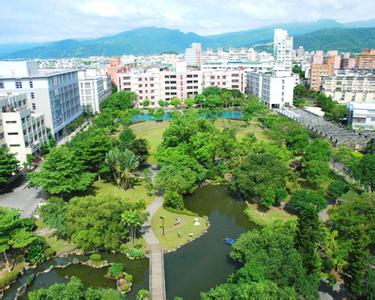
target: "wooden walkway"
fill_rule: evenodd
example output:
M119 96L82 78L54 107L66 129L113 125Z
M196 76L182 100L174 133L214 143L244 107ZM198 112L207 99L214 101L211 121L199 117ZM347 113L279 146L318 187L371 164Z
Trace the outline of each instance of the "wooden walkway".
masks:
M156 236L151 227L150 221L152 217L156 212L163 204L164 197L158 196L151 204L147 209L149 213L149 218L147 223L145 224L147 229L143 236L148 246L149 252L149 291L151 295L151 300L166 300L165 278L164 269L164 253L159 241Z

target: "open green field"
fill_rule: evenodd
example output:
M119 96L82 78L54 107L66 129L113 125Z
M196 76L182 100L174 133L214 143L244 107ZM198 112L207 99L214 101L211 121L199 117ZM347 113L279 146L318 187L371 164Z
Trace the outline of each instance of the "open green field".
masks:
M165 121L166 122L148 121L147 122L143 122L131 125L130 127L134 132L138 138L142 138L147 140L150 146L150 156L147 161L151 164L156 163L154 155L156 153L157 147L161 142L163 133L165 129L169 126L169 122Z
M247 215L251 222L255 223L255 224L263 226L268 225L275 221L280 220L282 221L297 220L297 217L288 213L285 211L277 207L272 207L268 210L265 212L261 211L258 209L256 204L248 204L248 208L245 210L245 214Z
M147 121L131 125L130 127L134 132L138 138L143 138L147 140L150 146L150 156L147 162L151 164L156 163L155 155L158 145L162 142L162 138L164 130L169 126L169 122L165 121L163 122L151 121ZM215 126L220 129L228 128L232 128L236 130L237 134L236 133L237 138L241 138L248 133L253 133L258 141L265 141L269 140L264 130L259 125L258 121L254 119L249 125L243 121L226 119L219 119L214 122Z
M205 218L199 217L190 216L182 214L173 213L161 207L155 214L152 218L151 222L151 226L156 235L160 242L164 250L172 250L180 247L184 245L190 241L203 234L206 230L208 226ZM165 234L163 237L161 226L161 221L160 217L164 217L164 222ZM200 225L194 225L194 218L199 218ZM176 217L180 220L180 224L176 224Z
M114 197L125 199L132 203L138 202L139 200L144 200L147 206L153 201L155 197L153 194L151 195L148 194L146 188L146 183L143 181L138 182L131 188L126 191L118 187L112 183L103 181L96 181L93 185L94 190L96 195L105 197L109 196Z

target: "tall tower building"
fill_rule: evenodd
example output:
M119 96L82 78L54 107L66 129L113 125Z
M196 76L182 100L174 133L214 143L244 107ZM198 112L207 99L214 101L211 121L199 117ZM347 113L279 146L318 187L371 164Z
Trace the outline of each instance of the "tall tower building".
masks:
M275 29L274 32L274 54L275 64L276 68L285 70L286 71L291 71L292 67L293 44L293 37L288 35L288 31L281 29Z
M198 67L201 65L202 61L202 48L200 43L192 43L191 48L187 48L185 51L185 60L187 65L189 66L193 66Z

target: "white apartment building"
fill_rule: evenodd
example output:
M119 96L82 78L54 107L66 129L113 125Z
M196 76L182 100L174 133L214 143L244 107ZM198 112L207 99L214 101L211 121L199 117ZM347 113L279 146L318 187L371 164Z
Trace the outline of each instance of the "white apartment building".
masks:
M375 130L375 103L361 103L351 102L347 104L348 110L348 118L349 124L351 124L353 129L358 130L358 129L367 130Z
M202 47L200 43L192 43L191 47L190 48L186 48L185 53L185 61L188 66L191 66L198 67L201 65L202 61Z
M158 100L170 101L172 98L177 97L183 101L188 98L196 95L202 91L202 71L187 70L186 63L181 62L176 64L175 70L160 70L155 68L144 71L146 72L134 71L123 73L117 73L119 90L126 90L135 92L138 95L139 105L143 104L143 100L148 99L151 103L150 107L158 107Z
M291 75L289 71L279 71L275 70L271 73L251 72L247 73L247 93L259 97L263 103L271 109L277 109L285 107L292 106L293 102L293 91L295 84L295 78Z
M288 31L281 29L275 29L274 32L274 55L275 65L279 68L286 70L291 71L292 67L293 53L293 37L288 35Z
M100 103L108 97L111 93L111 81L110 76L105 74L101 75L98 70L94 69L88 69L86 70L82 70L78 72L79 89L80 95L80 100L82 108L86 111L90 111L97 114L100 110Z
M235 71L242 70L250 72L265 72L272 71L274 64L273 62L266 62L260 63L262 62L239 61L233 62L234 61L222 60L220 61L214 61L206 62L201 65L201 69L203 72L210 71Z
M0 95L0 146L5 145L9 148L11 152L15 154L17 159L21 165L25 162L28 154L34 154L39 151L42 145L48 141L48 138L43 115L34 113L27 107L27 94L19 94L17 95Z
M27 97L27 106L34 112L44 115L46 127L50 128L52 133L57 140L60 140L66 127L78 117L82 114L82 108L80 104L79 90L77 74L77 71L65 70L46 70L38 69L38 63L33 61L25 62L27 61L0 61L0 93L15 94L26 93Z
M344 70L335 70L334 76L327 76L322 78L322 90L327 96L331 96L333 100L334 100L340 103L359 102L366 102L375 103L375 72L367 70L352 70L346 69Z

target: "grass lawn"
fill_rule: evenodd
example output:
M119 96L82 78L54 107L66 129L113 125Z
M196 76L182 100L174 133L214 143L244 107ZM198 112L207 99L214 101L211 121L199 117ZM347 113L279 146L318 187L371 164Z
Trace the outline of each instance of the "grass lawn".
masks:
M239 139L243 137L247 134L249 133L253 133L258 141L268 141L269 139L266 134L263 128L260 127L258 121L254 118L249 125L246 122L237 120L223 119L219 119L214 122L215 126L220 129L228 128L232 128L236 130L237 131L236 136Z
M172 250L180 247L199 236L203 234L208 227L207 223L205 218L199 217L200 225L196 226L194 224L194 220L196 217L179 214L174 213L166 210L162 207L156 212L151 221L151 225L153 230L157 236L164 250ZM164 217L165 235L163 236L161 228L161 216ZM181 223L175 226L176 218L180 219ZM191 238L189 235L191 232L193 235ZM180 232L181 237L177 236Z
M150 146L150 156L147 161L151 164L156 163L154 155L157 149L157 146L161 143L164 130L169 126L169 122L166 121L162 122L150 121L146 121L148 122L143 122L134 124L129 127L134 131L138 138L142 138L147 140Z
M61 255L70 253L76 250L77 250L77 248L74 244L64 240L60 239L57 238L55 234L55 230L50 229L47 224L43 223L40 219L37 219L36 222L37 227L36 234L44 238L49 247L53 249L56 253L56 255Z
M255 224L263 226L268 225L277 220L287 221L292 219L296 220L297 218L296 216L292 215L281 209L276 207L272 207L266 212L262 212L258 209L256 204L248 204L248 208L245 210L245 214L247 215L251 222L255 223Z
M120 198L124 198L133 203L137 202L143 199L147 206L154 200L155 196L153 195L148 195L146 188L146 183L143 181L138 182L134 187L127 190L126 191L118 187L112 183L107 182L103 181L96 181L93 185L94 191L97 196L111 196Z

